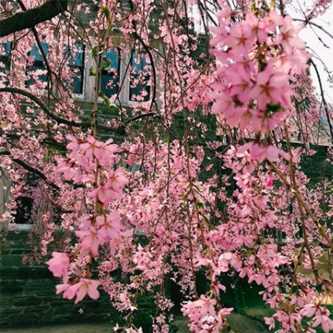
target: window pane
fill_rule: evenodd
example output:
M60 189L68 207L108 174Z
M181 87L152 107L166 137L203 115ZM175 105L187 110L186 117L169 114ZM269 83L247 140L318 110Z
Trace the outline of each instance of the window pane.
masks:
M38 46L34 45L28 55L34 57L34 61L33 65L28 68L28 74L33 75L33 73L37 70L46 70L46 68L43 57ZM45 74L40 74L42 75L38 75L38 80L42 82L46 82L47 80L47 75ZM41 42L41 45L44 52L47 56L48 50L47 43ZM36 83L35 79L34 78L30 78L27 82L28 87L29 86Z
M29 197L23 197L23 196L16 199L17 207L17 209L15 215L15 224L32 224L32 215L33 199Z
M132 56L132 71L130 77L130 95L129 97L131 101L148 101L150 97L150 88L149 84L150 76L149 65L147 61L147 54L140 54L134 53Z
M69 58L69 65L71 66L82 67L84 62L84 47L83 45L79 43L75 43L72 49L71 49L67 47L66 50L66 54L68 54Z
M6 42L1 44L0 61L1 62L0 67L0 72L4 72L5 70L9 70L10 66L9 60L10 46L10 42Z
M73 76L73 92L77 94L82 94L83 92L84 74L84 45L83 45L79 43L75 43L73 47L74 48L71 48L67 47L65 52L68 57L68 63L71 68Z
M3 53L2 51L1 56L9 57L7 56L9 56L10 48L10 44L12 43L8 42L3 43L1 44L3 51L2 49Z
M36 45L34 45L32 49L29 53L30 56L34 56L34 61L37 62L43 62L44 60L38 46ZM41 42L41 45L43 50L46 55L48 52L47 44L43 42Z
M101 78L101 86L100 91L110 98L113 95L117 94L119 86L118 85L120 66L120 56L118 50L109 50L104 53L102 61L103 61L103 68Z
M73 78L73 92L77 94L82 94L83 90L83 68L80 68L79 67L75 68L76 71Z

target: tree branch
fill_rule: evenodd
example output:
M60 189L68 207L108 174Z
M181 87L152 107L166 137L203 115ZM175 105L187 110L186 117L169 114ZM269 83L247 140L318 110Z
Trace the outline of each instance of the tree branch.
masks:
M32 32L36 40L36 42L37 44L43 59L48 72L48 77L50 78L51 88L52 86L52 74L54 74L54 73L51 69L45 52L43 48L39 37L37 31L35 27L32 27ZM17 0L19 5L24 12L28 10L27 9L22 1L23 0Z
M58 116L58 115L49 110L49 108L38 98L29 92L26 91L21 89L9 87L3 87L5 88L0 88L0 93L5 92L15 94L15 93L19 94L28 98L37 104L44 112L47 116L54 120L59 124L64 124L72 127L85 128L89 128L90 126L90 122L84 122L80 123L73 121L68 120ZM125 134L125 130L124 126L121 126L116 128L99 125L98 128L106 131L110 131L118 134L123 135Z
M27 164L25 162L18 159L12 157L9 151L5 150L4 151L0 151L0 156L3 155L10 156L13 161L28 171L35 174L40 178L46 182L48 184L55 189L59 191L60 189L56 184L49 182L47 178L43 173Z
M74 127L82 127L82 124L62 118L50 111L48 107L38 98L32 94L24 90L16 88L8 87L3 87L5 88L0 88L0 93L2 92L6 92L14 94L16 93L26 97L28 98L37 104L45 113L48 116L54 120L58 123L66 124L66 125Z
M135 116L129 119L125 122L125 126L126 125L130 123L139 119L145 118L148 117L152 117L156 116L156 113L152 112L148 112L150 113L147 113Z
M333 127L331 121L329 112L328 105L325 98L321 78L318 69L316 65L312 59L308 60L315 70L317 77L319 83L320 91L321 96L328 123L332 141L333 143Z
M42 6L30 9L24 12L20 12L6 19L0 21L0 37L3 37L18 31L33 27L40 23L51 19L59 14L63 12L67 9L68 0L51 0L42 5Z

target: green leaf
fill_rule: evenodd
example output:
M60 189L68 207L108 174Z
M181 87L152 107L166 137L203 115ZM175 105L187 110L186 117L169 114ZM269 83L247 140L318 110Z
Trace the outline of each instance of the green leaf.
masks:
M116 104L112 103L111 102L109 106L108 104L108 109L112 112L117 112L118 110L118 106L117 108Z
M102 6L101 9L102 13L103 13L109 21L110 18L110 14L111 16L110 10L108 6Z
M282 108L280 104L267 104L267 110L271 112L276 112L281 110Z
M197 208L202 209L204 206L205 205L201 202L196 202L196 204Z
M89 75L92 76L96 76L97 74L97 73L93 66L92 65L89 69Z
M49 151L47 150L44 156L43 160L44 162L48 162L49 158Z
M208 226L211 226L211 224L208 218L204 215L202 215L202 216L204 220Z
M118 108L116 104L112 103L108 97L103 93L101 93L103 92L99 93L99 97L100 97L104 100L105 104L110 111L113 112L117 112L118 110Z
M325 231L323 227L319 227L319 231L318 229L320 235L321 235L324 239L326 235L327 236Z
M102 71L103 70L109 67L111 63L108 59L108 61L103 61L102 65L101 66Z
M98 53L97 50L97 46L93 47L91 51L92 57L97 57Z

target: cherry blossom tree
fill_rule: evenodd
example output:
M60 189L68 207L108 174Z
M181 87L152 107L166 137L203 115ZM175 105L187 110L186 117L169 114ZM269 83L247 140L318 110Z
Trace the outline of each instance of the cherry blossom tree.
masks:
M55 277L60 280L55 292L77 303L88 297L98 301L102 289L109 295L113 306L123 314L123 322L114 328L120 332L141 332L132 319L138 307L138 295L144 293L153 295L157 309L152 328L154 332L170 332L173 304L166 291L166 283L171 280L178 284L183 296L182 312L188 319L191 332L218 332L228 327L228 315L235 309L225 306L223 276L230 276L262 287L262 302L275 311L264 321L275 332L315 332L318 326L325 332L333 331L333 318L323 299L333 293L331 267L324 272L319 270L320 259L332 256L332 179L325 178L313 186L302 167L302 157L316 154L312 148L322 140L332 141L331 109L325 98L317 58L299 37L300 31L308 27L314 30L323 44L330 45L333 35L319 19L330 7L331 1L310 1L218 0L135 0L75 1L13 0L0 2L0 108L1 120L0 143L0 165L6 200L6 208L1 217L3 236L14 227L19 198L24 195L33 199L31 235L38 242L30 259L46 263ZM204 273L208 288L200 295L196 277L199 271ZM319 79L321 92L318 97L309 71L312 66ZM78 82L91 86L91 93L74 93ZM84 78L77 63L90 68ZM125 278L120 282L113 275L120 270ZM332 151L328 148L327 163L332 165ZM129 90L132 99L126 102L122 98ZM103 89L102 76L109 76ZM323 129L323 111L328 130ZM303 18L293 19L296 10Z

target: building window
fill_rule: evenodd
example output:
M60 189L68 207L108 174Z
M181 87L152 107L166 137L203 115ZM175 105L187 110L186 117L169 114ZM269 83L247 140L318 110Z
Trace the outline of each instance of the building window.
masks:
M8 42L0 44L0 72L5 72L3 71L9 70L10 66L9 56L10 52L10 48L11 44L10 42Z
M14 223L17 224L32 224L32 218L33 200L31 197L23 196L16 199L17 207L14 217Z
M66 56L70 57L69 58L68 61L71 71L73 75L73 93L78 94L82 94L83 92L84 76L84 59L85 49L84 45L79 43L75 43L73 48L72 49L68 47L66 50Z
M29 66L28 71L30 78L27 83L28 85L29 86L36 83L36 81L34 77L34 73L36 72L37 77L40 82L47 82L47 77L46 73L40 74L39 71L44 71L47 69L46 68L43 57L38 47L39 46L34 45L28 55L34 58L32 66ZM48 52L47 44L43 42L41 44L43 50L45 54L45 56Z
M120 60L120 53L119 49L115 50L109 50L103 54L102 60L102 64L101 83L100 91L108 97L110 97L118 93L119 87Z
M150 66L147 61L147 55L140 53L132 53L132 59L131 63L132 69L130 76L130 86L129 97L130 101L148 101L150 98L150 83L149 83L151 75L150 74Z

